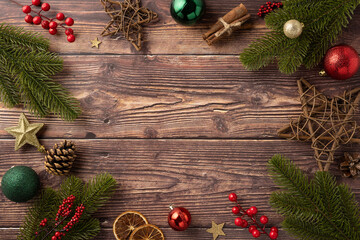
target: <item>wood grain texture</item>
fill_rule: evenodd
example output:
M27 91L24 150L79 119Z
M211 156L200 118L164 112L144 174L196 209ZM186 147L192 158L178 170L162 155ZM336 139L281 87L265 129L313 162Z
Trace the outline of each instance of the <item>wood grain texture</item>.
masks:
M178 25L171 17L169 12L170 0L163 0L159 1L149 0L143 0L143 5L158 13L159 15L159 21L144 28L144 39L146 40L144 48L141 52L137 52L122 36L112 38L108 37L100 37L103 42L99 50L91 47L90 41L101 34L104 26L108 23L109 18L104 12L99 0L80 0L74 1L70 0L54 1L50 1L51 5L50 13L54 14L59 11L75 19L75 24L73 27L77 38L75 43L71 44L67 42L64 33L55 36L51 36L39 26L33 26L25 23L23 19L25 15L22 12L20 7L6 0L0 0L3 14L0 17L0 22L5 22L24 27L28 29L40 32L45 36L50 38L52 43L52 49L63 54L137 54L237 54L243 50L251 41L256 39L268 31L263 20L256 15L260 5L264 4L264 0L255 0L243 2L252 16L253 28L250 30L244 30L237 32L231 37L222 40L219 44L209 47L202 38L202 34L206 32L214 22L240 3L236 0L227 0L225 4L223 1L207 0L206 14L202 21L198 24L192 27L186 27ZM345 34L338 41L345 42L351 45L356 46L360 44L360 37L357 33L356 28L360 23L360 10L357 9L349 28L345 30ZM17 0L23 4L26 1Z
M46 129L39 134L40 138L253 138L274 138L278 129L289 122L289 118L300 113L299 95L297 89L296 80L303 76L329 95L342 94L344 90L360 86L360 74L345 82L319 77L317 73L320 68L310 71L302 70L291 76L281 75L273 66L259 72L247 72L241 67L236 56L174 56L126 55L121 57L115 56L64 56L65 67L63 72L56 76L55 80L61 83L81 101L83 115L73 123L64 122L54 117L43 120L36 120L28 115L31 122L46 122ZM0 138L13 138L3 129L16 124L19 114L19 109L6 109L2 107L0 118Z

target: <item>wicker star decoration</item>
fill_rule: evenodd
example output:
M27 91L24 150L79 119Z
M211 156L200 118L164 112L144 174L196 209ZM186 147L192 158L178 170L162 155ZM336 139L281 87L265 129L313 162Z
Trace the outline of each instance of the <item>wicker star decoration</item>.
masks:
M140 6L140 0L125 0L122 2L111 0L100 0L103 6L105 11L111 18L111 19L101 34L103 36L116 35L120 32L122 32L127 40L135 47L137 51L141 50L142 44L142 25L150 22L158 18L158 15L154 12L146 8Z
M291 120L290 124L286 125L278 131L278 135L283 138L299 140L300 141L312 141L311 146L315 152L315 156L318 166L321 171L328 171L331 164L334 160L334 154L341 144L346 144L350 142L360 143L360 139L353 137L358 133L359 127L353 117L354 112L360 101L360 87L344 93L342 96L327 98L324 94L320 92L311 84L302 78L297 82L303 111L297 120Z
M18 126L14 127L10 127L5 129L8 133L12 135L16 138L15 145L15 151L19 149L26 144L29 144L34 146L38 148L39 151L42 151L43 147L39 142L36 136L36 133L45 125L42 123L38 123L30 124L26 117L22 112L19 119L19 121Z
M220 224L216 224L213 220L212 222L212 226L211 228L206 230L208 233L212 233L213 235L213 240L216 240L221 234L221 236L225 236L226 234L222 231L224 230L222 230L225 224L225 223Z

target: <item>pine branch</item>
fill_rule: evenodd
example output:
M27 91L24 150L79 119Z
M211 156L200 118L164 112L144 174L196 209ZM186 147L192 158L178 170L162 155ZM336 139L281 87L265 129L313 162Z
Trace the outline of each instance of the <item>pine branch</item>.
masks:
M360 224L359 207L354 198L354 196L346 186L336 184L336 180L327 172L317 172L313 180L309 181L306 175L289 160L279 155L275 155L269 162L269 173L275 182L285 191L272 193L270 200L270 204L281 214L285 217L283 224L284 228L292 234L303 239L359 239L360 235Z
M0 85L0 93L1 99L7 106L11 107L23 103L31 112L37 116L43 117L52 112L58 115L65 120L75 120L81 113L79 103L76 99L70 96L69 92L60 85L52 81L49 77L61 71L63 62L61 58L55 54L47 51L49 47L49 41L37 34L29 33L21 28L5 25L0 25L0 65L2 66L0 70L0 77L3 81Z
M277 59L279 60L279 70L284 73L290 74L296 71L300 65L304 65L308 68L312 68L320 62L330 45L334 43L336 39L341 32L348 24L356 7L360 4L360 0L351 0L347 1L341 0L320 0L316 1L308 0L287 0L283 2L283 8L276 10L265 17L266 26L273 30L254 42L240 54L240 60L246 69L256 70L268 65ZM288 39L283 32L283 26L289 19L296 19L304 24L303 32L297 39Z

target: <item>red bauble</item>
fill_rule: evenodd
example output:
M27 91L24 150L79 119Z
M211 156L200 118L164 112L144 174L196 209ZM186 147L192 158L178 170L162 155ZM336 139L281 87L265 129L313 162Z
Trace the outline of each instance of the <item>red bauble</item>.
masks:
M172 209L168 216L168 223L170 226L172 228L177 231L182 231L186 230L189 226L191 222L191 216L190 212L186 209L181 207L177 207Z
M340 45L332 47L328 50L324 58L324 69L327 74L334 79L341 80L345 80L351 78L358 70L360 65L360 61L359 56L356 50L352 47L348 45Z

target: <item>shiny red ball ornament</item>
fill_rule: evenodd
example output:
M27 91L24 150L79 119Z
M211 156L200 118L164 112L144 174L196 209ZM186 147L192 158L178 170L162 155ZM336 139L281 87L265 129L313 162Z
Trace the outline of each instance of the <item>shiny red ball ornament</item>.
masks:
M270 239L277 239L278 235L278 232L272 231L270 231L269 235Z
M75 36L71 34L67 36L67 41L70 42L74 42L75 40Z
M234 222L236 226L242 226L242 222L243 222L242 218L239 217L235 219Z
M189 226L191 222L191 216L190 212L186 209L181 207L176 207L171 210L168 216L168 223L170 227L177 231L182 231L186 230Z
M26 15L24 19L26 21L24 22L31 23L33 22L33 17L30 15Z
M22 7L22 11L25 13L30 13L31 11L31 7L27 5L26 5Z
M40 24L42 20L40 16L36 16L33 18L33 22L35 25L39 25Z
M240 212L240 208L236 206L235 205L232 209L233 214L238 214Z
M355 75L358 70L360 66L360 61L359 56L356 50L352 47L348 45L339 45L333 47L328 50L324 58L324 69L327 75L334 79L341 80L345 80L350 78Z
M236 202L237 200L237 195L234 193L230 193L229 196L229 200L233 202Z
M41 1L39 0L32 0L32 4L37 6L40 5Z

